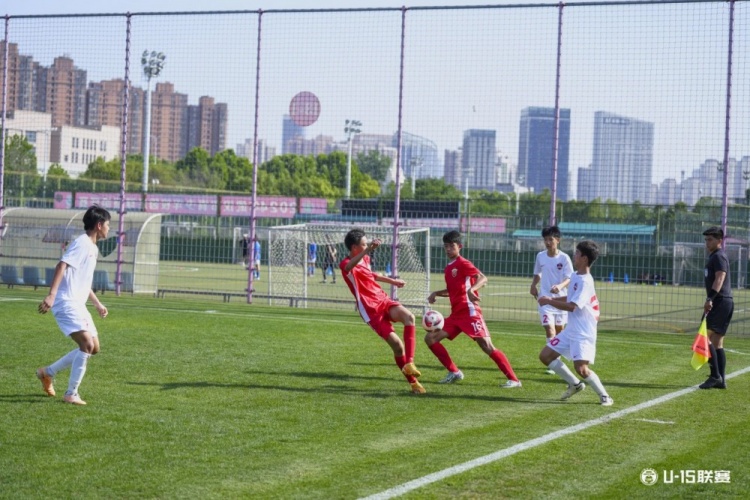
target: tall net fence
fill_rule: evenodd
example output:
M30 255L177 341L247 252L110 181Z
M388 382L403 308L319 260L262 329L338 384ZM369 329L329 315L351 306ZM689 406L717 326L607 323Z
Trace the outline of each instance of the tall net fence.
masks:
M2 206L81 208L94 201L114 210L162 214L159 277L160 296L185 289L228 300L246 295L247 271L238 265L239 234L250 233L253 189L257 192L255 222L260 229L289 224L327 223L341 227L357 225L431 229L430 272L439 275L446 262L439 237L450 228L462 230L466 255L491 278L484 309L489 319L537 320L528 292L535 253L542 249L540 231L554 217L563 230L563 250L572 253L576 242L588 237L600 243L604 254L593 270L601 289L603 325L674 331L693 329L703 290L679 260L680 244L701 242L700 230L710 225L725 225L732 245L748 249L750 158L750 1L634 2L428 8L130 14L83 16L6 16L0 76L5 94ZM259 229L262 273L255 294L269 295L270 235ZM744 290L738 290L733 333L744 332ZM746 284L747 252L737 252L738 286ZM156 72L152 63L161 53L166 57ZM429 202L452 202L450 210ZM257 183L253 185L253 160L257 165Z

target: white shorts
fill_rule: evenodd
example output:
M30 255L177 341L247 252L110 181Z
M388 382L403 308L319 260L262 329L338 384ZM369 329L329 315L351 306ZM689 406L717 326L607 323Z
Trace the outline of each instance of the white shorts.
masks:
M53 309L53 314L61 331L68 337L73 333L81 331L86 331L92 336L96 337L98 333L94 324L92 316L85 306L79 307L71 306L73 307L65 307L58 309Z
M551 325L560 326L567 324L567 320L568 312L556 308L550 305L538 306L538 310L541 324L545 326Z
M547 342L547 346L567 359L575 362L584 360L589 362L589 364L594 364L596 353L596 338L583 337L576 335L572 335L568 329L565 329Z

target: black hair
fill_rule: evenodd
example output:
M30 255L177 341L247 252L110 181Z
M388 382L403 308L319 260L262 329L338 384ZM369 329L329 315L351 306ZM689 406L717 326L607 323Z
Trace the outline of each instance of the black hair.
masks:
M542 230L541 234L543 238L550 236L555 238L559 240L561 237L561 232L558 226L554 225L552 226L544 227Z
M87 210L83 217L84 229L86 231L94 230L99 223L103 223L111 220L111 215L107 210L97 205L92 205Z
M345 237L344 243L347 249L351 251L351 248L356 245L360 244L361 241L365 234L364 230L358 228L354 228L347 233Z
M444 234L442 240L444 244L452 243L456 243L460 245L462 244L461 233L455 229Z
M589 267L596 261L599 255L599 250L598 246L594 241L588 240L583 240L577 244L576 249L584 256L588 259L588 263Z
M724 234L723 230L719 227L715 226L711 226L713 227L710 227L702 233L705 236L711 236L715 238L715 239L722 240L724 239Z

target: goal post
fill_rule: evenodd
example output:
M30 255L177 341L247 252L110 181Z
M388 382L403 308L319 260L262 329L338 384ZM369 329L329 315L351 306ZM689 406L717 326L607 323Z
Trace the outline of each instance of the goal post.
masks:
M704 271L707 255L704 243L681 242L675 242L673 249L673 285L679 285L696 286L700 287L704 286ZM731 287L736 288L746 288L745 278L747 270L748 253L746 246L735 244L727 244L722 247L726 254L730 264Z
M322 267L326 259L327 245L333 245L337 253L335 266L349 253L344 244L345 235L354 227L331 224L301 224L268 228L269 288L269 305L296 305L302 307L313 305L324 306L328 304L352 304L352 297L342 279L337 294L329 288L321 287L318 275L311 276L307 273L309 244L315 243L317 247L317 258L316 267L323 278L325 271ZM430 288L430 267L429 228L400 228L398 233L397 264L398 276L408 284L399 290L384 283L384 290L407 307L418 311L425 307ZM390 276L394 247L393 229L386 226L364 225L358 227L364 231L369 241L378 238L383 242L370 257L373 271Z

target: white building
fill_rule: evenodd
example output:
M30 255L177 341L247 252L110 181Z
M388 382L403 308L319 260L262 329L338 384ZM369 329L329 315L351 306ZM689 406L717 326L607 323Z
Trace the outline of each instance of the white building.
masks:
M51 125L52 121L51 114L31 111L19 110L15 110L6 116L5 124L7 131L7 136L21 135L26 138L27 142L34 147L34 152L37 158L37 167L38 171L41 175L45 175L50 165L50 155L52 139L52 135L55 130ZM13 169L13 165L6 165L6 168Z
M77 177L88 169L89 164L100 157L108 161L120 156L121 133L120 128L104 125L96 127L77 127L64 125L51 132L51 143L50 162L59 164L71 177Z

